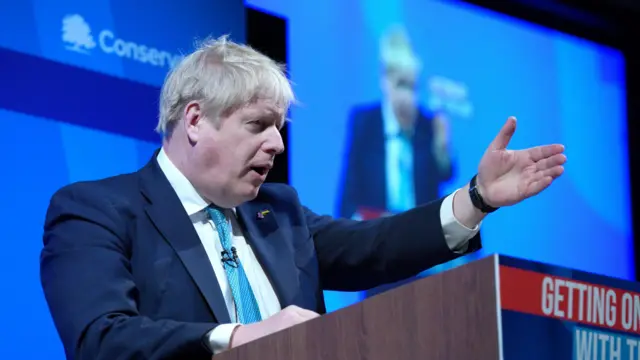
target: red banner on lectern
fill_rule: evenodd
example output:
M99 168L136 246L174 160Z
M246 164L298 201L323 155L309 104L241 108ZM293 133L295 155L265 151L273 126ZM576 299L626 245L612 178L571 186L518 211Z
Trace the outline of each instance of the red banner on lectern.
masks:
M575 322L580 324L639 334L640 330L640 294L603 285L590 283L502 265L500 269L501 305L503 309Z
M640 359L640 287L637 283L559 267L500 256L498 283L500 306L500 330L503 355L504 360L563 360Z

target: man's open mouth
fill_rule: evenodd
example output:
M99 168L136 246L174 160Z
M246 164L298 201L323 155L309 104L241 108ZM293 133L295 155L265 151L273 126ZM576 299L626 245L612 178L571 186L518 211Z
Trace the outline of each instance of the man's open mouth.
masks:
M254 167L251 167L251 170L255 171L257 173L261 176L265 175L268 171L270 169L266 166L258 166Z

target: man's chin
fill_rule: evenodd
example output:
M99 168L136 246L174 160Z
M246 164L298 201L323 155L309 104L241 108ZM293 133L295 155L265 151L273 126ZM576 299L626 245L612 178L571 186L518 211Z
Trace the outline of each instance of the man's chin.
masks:
M225 199L218 204L216 204L225 208L233 208L241 205L247 202L254 200L257 196L261 187L250 184L244 183L242 187L237 186L228 190L226 193Z
M257 197L259 192L262 185L262 183L258 183L260 184L248 184L247 188L242 192L244 197L246 200L244 201L250 201L256 198Z

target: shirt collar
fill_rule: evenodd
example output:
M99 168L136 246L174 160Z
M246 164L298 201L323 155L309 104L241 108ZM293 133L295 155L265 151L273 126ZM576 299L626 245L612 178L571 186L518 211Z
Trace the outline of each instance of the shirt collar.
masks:
M179 199L189 216L198 213L210 205L210 202L206 201L196 190L191 183L172 162L168 157L163 148L162 147L157 156L158 164L176 193Z

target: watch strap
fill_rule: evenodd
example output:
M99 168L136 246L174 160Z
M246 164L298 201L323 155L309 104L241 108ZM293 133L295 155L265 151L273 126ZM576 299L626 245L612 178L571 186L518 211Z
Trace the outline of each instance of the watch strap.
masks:
M469 195L473 205L478 209L484 213L490 213L495 211L498 209L488 205L484 200L478 189L477 184L477 174L472 177L470 184Z

